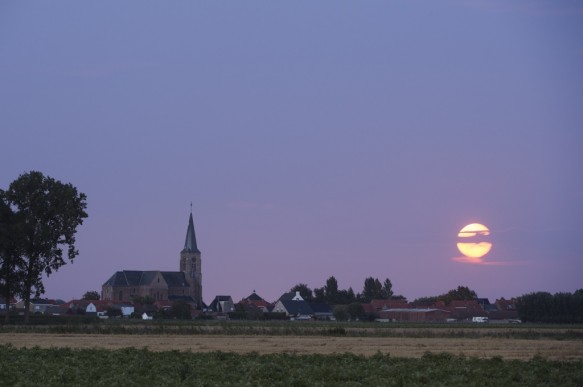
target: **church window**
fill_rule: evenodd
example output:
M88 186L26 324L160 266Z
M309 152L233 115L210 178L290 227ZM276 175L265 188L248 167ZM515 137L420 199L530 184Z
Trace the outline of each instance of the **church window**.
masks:
M123 297L122 298L123 294L122 291L119 291L119 300L121 301Z

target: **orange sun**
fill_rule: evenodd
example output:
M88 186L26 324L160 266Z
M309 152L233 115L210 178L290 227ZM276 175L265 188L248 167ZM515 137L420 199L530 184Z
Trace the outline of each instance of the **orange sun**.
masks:
M489 252L492 247L492 243L479 240L481 241L465 242L458 242L457 246L459 250L464 256L478 260ZM460 238L471 238L475 240L475 237L480 237L477 239L482 239L482 237L490 235L490 230L484 225L477 223L473 223L464 227L459 231L458 236Z

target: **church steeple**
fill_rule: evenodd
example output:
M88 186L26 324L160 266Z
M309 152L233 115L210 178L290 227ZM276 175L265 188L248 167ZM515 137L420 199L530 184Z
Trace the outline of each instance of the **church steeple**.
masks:
M192 206L191 209L184 247L180 254L180 271L184 273L185 280L187 281L190 286L190 290L189 294L198 306L202 307L202 270L201 253L197 246L192 211Z
M190 214L189 220L189 224L187 230L184 248L182 252L190 252L201 253L198 249L196 239L193 220L192 211Z

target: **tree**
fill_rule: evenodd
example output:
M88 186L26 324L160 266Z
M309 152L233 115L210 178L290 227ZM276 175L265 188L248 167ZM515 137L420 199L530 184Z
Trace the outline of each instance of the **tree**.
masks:
M374 299L384 299L383 289L382 285L379 280L372 277L369 277L365 279L363 291L362 295L363 301L367 303Z
M100 300L100 294L96 291L88 291L83 295L82 299L85 300Z
M383 298L388 299L390 299L393 295L392 284L389 278L385 279L385 280L383 284Z
M547 292L536 292L523 295L517 299L516 306L520 319L526 322L561 323L583 323L583 294L579 289L574 293L561 293L551 294Z
M338 284L336 278L332 275L326 282L326 284L324 288L325 290L325 300L330 303L338 303Z
M350 317L348 313L347 306L345 305L338 305L334 307L333 311L333 315L336 320L341 321L346 321Z
M6 201L4 191L0 190L0 293L5 299L5 322L9 322L9 311L10 301L14 295L19 294L21 290L23 262L21 258L20 249L18 242L21 237L22 222L19 221L18 215L14 213Z
M447 304L454 300L472 300L477 298L477 293L466 286L458 286L457 289L451 289L448 293L438 296L438 299L445 302Z
M42 279L43 274L49 276L66 263L63 250L66 249L66 257L71 262L78 254L75 245L75 236L77 227L83 223L83 219L87 217L86 208L86 195L78 192L73 185L63 183L50 177L46 177L40 172L34 171L20 175L3 194L5 202L13 210L17 217L17 228L21 228L17 242L20 268L14 273L22 273L20 294L25 302L25 323L29 322L29 310L31 295L38 297L45 291Z
M365 313L362 304L358 302L356 302L349 304L346 308L347 312L350 317L350 319L354 321L362 319L365 317Z
M314 288L313 293L314 293L313 302L317 303L321 303L325 301L325 288L323 287L321 288Z
M290 292L294 293L299 291L301 297L307 302L312 302L313 298L312 291L306 284L300 283L291 288Z
M178 319L192 319L191 311L191 307L186 301L182 300L177 300L173 302L173 303L169 311L169 316Z

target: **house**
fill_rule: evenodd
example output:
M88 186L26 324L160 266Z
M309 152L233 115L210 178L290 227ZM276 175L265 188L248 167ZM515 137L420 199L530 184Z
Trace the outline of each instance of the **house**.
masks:
M112 302L107 300L86 300L72 300L62 305L70 311L66 314L81 314L97 316L104 316L107 314L107 310L113 306Z
M516 299L507 300L503 298L501 299L497 299L494 304L497 309L488 313L490 320L497 320L502 321L506 320L510 322L519 322L519 315L515 305Z
M145 311L142 315L142 320L152 320L153 318L153 316L148 314Z
M30 299L29 311L32 313L37 313L44 314L47 308L53 306L57 306L56 300L42 299ZM24 300L21 300L16 303L16 308L21 309L25 309L25 304Z
M252 294L247 297L242 299L238 304L245 310L250 311L248 310L255 311L268 312L272 309L273 305L268 302L257 294L254 289Z
M450 317L450 312L442 309L422 308L395 308L393 309L387 309L379 312L379 321L405 322L444 322Z
M127 318L131 317L135 310L135 306L133 304L125 303L114 303L109 307L112 309L116 309L120 311L122 317Z
M497 306L495 304L491 304L488 298L475 298L476 302L482 307L483 311L487 312L487 313L498 310Z
M144 313L150 316L157 312L158 308L153 304L134 304L134 308L133 315L136 316L142 316Z
M208 307L210 311L221 313L227 313L235 311L234 303L231 296L225 295L217 295Z
M312 315L313 318L319 320L334 320L332 307L328 304L324 303L310 303L309 305L312 310L313 314Z
M304 320L311 319L314 314L313 310L307 302L302 299L301 300L291 299L287 299L281 300L281 299L276 302L274 307L272 311L279 313L285 313L287 317L291 319Z
M499 311L516 311L516 301L514 298L509 300L507 300L503 298L495 300L495 305Z
M12 297L8 303L10 311L11 310L16 308L17 301L13 298ZM4 297L0 297L0 311L6 310L6 300Z
M304 301L304 300L301 296L299 291L294 291L296 292L288 292L283 294L278 300L287 300Z
M474 317L486 317L487 314L477 301L478 300L453 300L448 304L446 304L442 301L437 302L435 308L446 310L450 312L450 318L458 320L470 320Z

